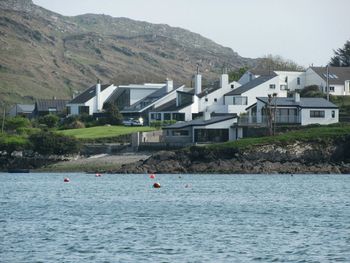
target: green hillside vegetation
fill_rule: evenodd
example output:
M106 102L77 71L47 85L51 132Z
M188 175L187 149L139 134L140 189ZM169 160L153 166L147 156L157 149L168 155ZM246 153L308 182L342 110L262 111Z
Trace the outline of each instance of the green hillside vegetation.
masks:
M304 142L313 141L321 142L323 141L332 140L344 136L350 136L350 124L333 124L333 125L314 127L306 128L301 130L293 131L282 134L275 136L270 136L254 138L244 138L236 141L232 141L213 145L207 146L210 148L215 149L232 148L236 148L241 150L258 145L276 144L283 144L292 143L298 141L306 141Z
M92 85L99 79L104 83L123 84L149 82L163 82L166 77L171 78L176 82L189 84L198 62L201 62L201 70L206 72L204 77L210 79L217 79L217 73L221 72L223 64L232 69L255 64L254 60L241 57L231 49L222 46L200 35L184 29L171 27L167 25L146 23L125 18L114 18L109 16L88 14L74 17L66 17L42 8L36 5L30 0L8 0L0 2L0 112L6 102L7 108L14 103L29 103L38 98L50 98L54 97L69 99L75 93L83 90Z
M89 139L96 139L112 137L116 137L133 133L138 132L146 132L156 130L153 128L142 126L135 127L113 126L99 126L95 127L78 129L72 129L59 131L59 133L61 133L65 135L72 136L76 138L84 140Z

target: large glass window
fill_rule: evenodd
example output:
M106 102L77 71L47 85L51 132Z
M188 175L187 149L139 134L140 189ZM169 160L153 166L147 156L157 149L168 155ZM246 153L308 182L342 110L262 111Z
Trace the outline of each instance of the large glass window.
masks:
M180 121L184 121L185 119L185 114L183 113L173 113L173 120Z
M280 90L287 90L288 88L288 86L284 84L283 84L281 85L280 86Z
M172 136L189 136L189 131L187 130L173 130L172 132Z
M310 118L324 118L325 116L325 111L323 111L311 110L310 113Z
M164 120L171 120L171 114L169 113L164 113Z
M238 96L234 96L236 97L233 97L233 105L247 105L247 97Z
M79 114L89 114L89 106L79 106Z

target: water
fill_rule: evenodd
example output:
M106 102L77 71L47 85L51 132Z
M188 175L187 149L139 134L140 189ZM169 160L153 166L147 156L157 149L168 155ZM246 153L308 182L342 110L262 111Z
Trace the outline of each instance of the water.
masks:
M177 262L350 262L350 175L252 175L180 175L159 175L153 180L146 175L105 175L100 178L87 174L69 174L71 183L63 183L64 174L0 174L0 262ZM161 189L152 189L153 181L158 181L163 185Z

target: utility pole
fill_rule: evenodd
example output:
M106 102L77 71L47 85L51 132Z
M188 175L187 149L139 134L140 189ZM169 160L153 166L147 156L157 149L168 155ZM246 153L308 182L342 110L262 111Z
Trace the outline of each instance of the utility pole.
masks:
M6 114L6 107L4 103L3 117L2 122L2 128L1 129L3 135L4 132L4 126Z
M327 72L326 75L327 75L326 82L327 96L327 98L328 102L330 98L329 91L329 64L327 64L326 71Z

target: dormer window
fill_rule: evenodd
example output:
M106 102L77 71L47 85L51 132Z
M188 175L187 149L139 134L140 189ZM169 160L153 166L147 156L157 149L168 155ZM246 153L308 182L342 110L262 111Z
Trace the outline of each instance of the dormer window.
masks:
M234 89L234 84L231 84L231 89Z

